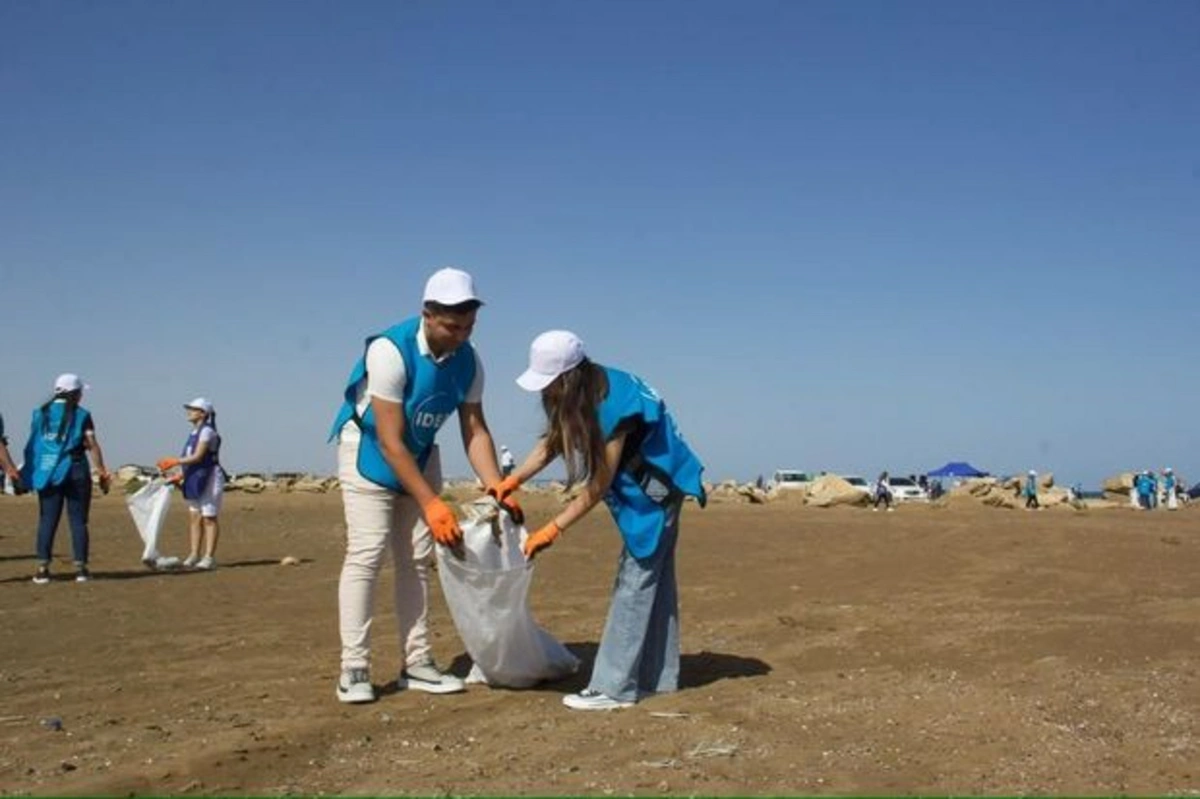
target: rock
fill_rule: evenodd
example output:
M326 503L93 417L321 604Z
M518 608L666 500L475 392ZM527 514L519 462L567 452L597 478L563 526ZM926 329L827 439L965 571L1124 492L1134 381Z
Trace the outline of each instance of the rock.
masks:
M837 475L827 474L816 479L806 490L807 504L819 507L848 506L864 506L870 501L867 493L855 487Z
M280 565L287 566L293 566L300 565L301 561L300 559L293 556L284 556L280 561Z

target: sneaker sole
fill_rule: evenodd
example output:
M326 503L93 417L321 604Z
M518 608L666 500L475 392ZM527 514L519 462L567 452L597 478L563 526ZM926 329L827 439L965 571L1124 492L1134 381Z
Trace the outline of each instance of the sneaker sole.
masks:
M466 686L462 683L446 685L408 678L401 677L397 679L397 690L403 690L410 689L432 694L448 694L465 692Z
M625 709L633 707L634 703L619 702L612 704L607 704L602 706L586 704L574 704L569 702L564 699L563 704L569 709L583 711L605 712Z

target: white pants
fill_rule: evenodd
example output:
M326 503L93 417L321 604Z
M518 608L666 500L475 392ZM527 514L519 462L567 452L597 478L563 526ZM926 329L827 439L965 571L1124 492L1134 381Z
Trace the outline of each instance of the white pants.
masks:
M390 545L394 566L394 603L400 641L404 648L406 665L417 665L432 660L427 621L428 568L434 551L432 535L417 504L410 496L385 489L363 478L356 468L358 441L339 443L338 466L347 531L346 553L339 584L339 611L343 669L368 667L374 591L380 570ZM435 446L423 474L435 492L441 493L442 481L439 451Z

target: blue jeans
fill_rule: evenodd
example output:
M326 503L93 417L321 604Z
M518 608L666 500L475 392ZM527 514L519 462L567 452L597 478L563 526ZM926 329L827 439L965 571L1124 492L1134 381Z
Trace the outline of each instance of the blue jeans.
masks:
M40 565L49 565L52 559L53 543L65 503L72 535L73 558L77 565L86 565L88 561L89 538L88 521L92 491L90 468L85 459L73 463L64 483L39 490L39 521L37 537L37 558Z
M609 613L588 688L622 701L637 701L642 694L671 692L678 689L680 656L678 605L675 558L681 502L667 507L667 518L657 550L647 558L637 559L624 547L621 553Z

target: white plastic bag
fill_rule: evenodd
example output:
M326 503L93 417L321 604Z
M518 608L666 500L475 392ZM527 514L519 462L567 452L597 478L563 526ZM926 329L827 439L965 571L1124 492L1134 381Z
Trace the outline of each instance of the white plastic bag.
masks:
M178 562L178 558L165 558L160 556L157 545L159 536L169 507L173 486L163 478L154 478L145 486L126 498L126 502L139 534L144 543L142 563L159 568L165 568L173 565L170 561Z
M461 561L443 547L436 547L440 582L457 630L474 664L467 682L482 682L496 687L525 688L543 681L563 678L578 670L579 661L570 651L535 622L529 608L529 594L534 567L524 557L520 546L527 535L524 527L513 523L508 514L500 512L495 501L488 498L461 506L464 557Z

